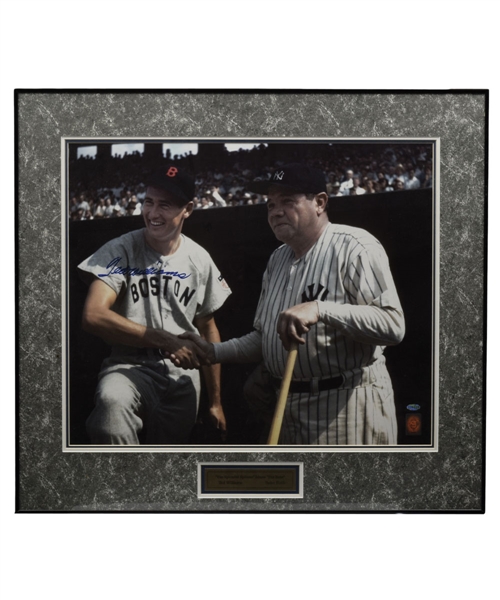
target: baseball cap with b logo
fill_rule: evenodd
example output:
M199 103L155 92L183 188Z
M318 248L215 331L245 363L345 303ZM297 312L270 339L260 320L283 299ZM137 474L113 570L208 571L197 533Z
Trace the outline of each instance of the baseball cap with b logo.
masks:
M167 164L151 174L147 180L147 185L159 188L165 190L175 196L181 203L186 204L194 199L195 193L195 186L194 179L186 171L175 165Z
M285 188L306 194L316 194L326 191L326 182L324 173L321 170L298 163L292 163L276 169L268 180L254 180L249 186L250 191L262 194L268 194L270 188L276 186Z

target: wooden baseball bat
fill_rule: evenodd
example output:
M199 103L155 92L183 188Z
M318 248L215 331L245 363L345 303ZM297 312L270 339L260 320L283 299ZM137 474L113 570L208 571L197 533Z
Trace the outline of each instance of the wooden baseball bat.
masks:
M277 445L281 430L286 404L288 394L298 350L298 343L292 343L287 359L284 376L281 384L278 398L271 426L270 433L268 438L267 445Z

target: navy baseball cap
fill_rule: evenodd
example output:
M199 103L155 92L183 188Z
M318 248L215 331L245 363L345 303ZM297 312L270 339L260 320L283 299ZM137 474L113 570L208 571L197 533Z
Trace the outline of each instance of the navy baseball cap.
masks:
M277 186L293 190L296 192L307 194L317 194L322 192L326 192L326 182L324 173L319 169L314 168L298 163L292 163L276 169L270 178L266 180L254 180L248 187L249 190L260 194L268 194L269 190L272 186Z
M165 190L173 195L185 204L193 200L195 193L195 185L194 180L191 175L184 170L175 165L168 164L152 173L147 180L147 185Z

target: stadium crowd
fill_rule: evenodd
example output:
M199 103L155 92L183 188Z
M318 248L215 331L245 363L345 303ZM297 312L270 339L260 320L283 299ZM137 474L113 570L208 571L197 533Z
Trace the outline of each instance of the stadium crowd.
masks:
M250 182L256 178L269 178L274 170L287 162L304 162L324 171L327 194L332 201L335 197L366 194L374 194L433 187L432 162L432 147L428 144L371 144L330 145L326 152L324 146L309 144L297 160L275 160L267 144L261 144L253 149L229 152L215 164L206 165L191 154L170 156L169 151L164 161L170 164L178 164L195 172L196 196L192 199L197 210L265 203L268 198L250 192L248 188ZM79 158L70 162L70 193L69 218L75 221L140 215L146 192L145 182L151 165L140 152L121 156L116 155L107 159Z

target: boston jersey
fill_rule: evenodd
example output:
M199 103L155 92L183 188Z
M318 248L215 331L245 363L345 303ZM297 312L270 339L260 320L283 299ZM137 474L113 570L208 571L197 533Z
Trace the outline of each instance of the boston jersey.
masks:
M164 257L146 243L143 228L126 234L107 243L78 266L83 274L90 274L107 284L114 290L118 297L112 310L136 323L149 327L166 330L175 335L188 331L199 333L193 324L194 318L207 316L221 307L231 292L207 251L187 237L182 234L180 246L174 254Z

